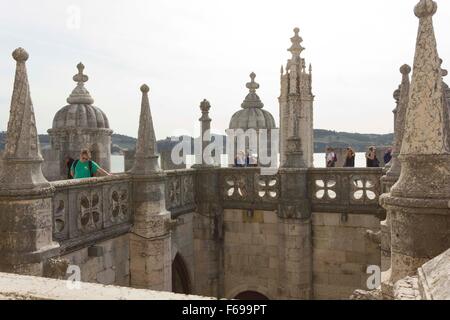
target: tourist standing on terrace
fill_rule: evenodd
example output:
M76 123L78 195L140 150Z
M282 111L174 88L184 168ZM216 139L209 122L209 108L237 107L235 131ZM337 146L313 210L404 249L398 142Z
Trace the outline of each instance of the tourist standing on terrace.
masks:
M379 160L377 159L376 152L376 148L372 146L373 147L369 147L368 152L366 155L366 163L367 167L379 167Z
M384 161L385 165L389 163L391 161L392 157L392 148L390 148L392 147L388 148L384 155Z
M351 147L347 147L347 152L344 167L355 167L355 153Z
M327 147L326 152L326 167L335 167L336 161L337 163L337 158L336 154L332 148L331 147Z
M97 172L101 173L101 175L107 176L112 175L106 171L99 166L95 161L91 160L90 152L86 149L81 151L79 160L75 160L72 165L71 170L71 174L74 179L78 179L94 177Z

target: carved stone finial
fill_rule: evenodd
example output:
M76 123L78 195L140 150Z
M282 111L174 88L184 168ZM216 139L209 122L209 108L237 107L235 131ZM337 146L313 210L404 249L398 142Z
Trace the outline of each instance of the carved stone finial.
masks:
M78 73L73 76L73 80L78 84L67 99L68 104L93 104L94 100L91 96L89 92L84 85L90 78L86 75L84 73L85 66L81 62L77 65Z
M246 86L249 90L249 92L241 106L243 108L262 108L264 105L261 101L259 97L256 93L256 90L259 89L260 85L256 82L255 81L256 75L253 71L250 75L251 81L246 84Z
M29 56L29 55L26 50L20 47L16 49L15 49L12 54L13 58L18 62L24 62L28 60Z
M201 108L202 113L208 113L211 107L211 106L208 100L204 99L201 103L200 106L200 110Z
M400 73L403 75L409 75L411 71L411 67L409 65L405 64L403 65L402 65L400 69Z
M301 44L303 41L303 40L299 35L299 28L295 28L294 31L295 35L291 38L292 46L287 50L291 52L293 57L296 58L300 57L300 55L304 49L301 45Z
M148 85L144 84L140 87L141 92L144 93L148 93L149 91L150 90Z
M79 73L73 76L73 80L78 83L84 83L88 81L89 80L88 76L83 73L85 66L80 62L77 66L78 72Z
M437 12L437 4L435 1L431 0L420 0L420 1L416 6L414 10L415 15L419 18L423 18L427 17L432 16Z
M258 88L259 88L259 84L255 82L255 80L256 74L253 72L250 74L251 82L247 83L246 87L248 88L251 93L255 93Z

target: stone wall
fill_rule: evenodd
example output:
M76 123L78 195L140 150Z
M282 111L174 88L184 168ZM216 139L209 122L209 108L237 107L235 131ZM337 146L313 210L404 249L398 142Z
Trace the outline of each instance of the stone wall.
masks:
M106 285L112 285L129 286L130 282L129 278L130 274L129 267L129 235L127 234L119 237L96 244L92 247L79 250L62 256L63 259L69 260L70 264L79 266L81 270L81 281L85 282L100 283Z
M175 230L172 234L172 262L177 254L181 257L184 263L189 275L189 281L192 286L195 281L194 276L194 253L193 230L193 217L194 213L188 213L182 215L178 217L177 222L177 226Z
M361 288L366 289L368 275L366 272L369 265L381 265L381 255L379 246L366 237L366 230L370 229L376 232L380 230L380 222L378 218L372 215L364 214L348 214L346 222L341 214L333 213L313 213L313 275L314 299L348 299L354 290Z
M278 241L279 243L277 219L275 212L255 210L252 215L248 214L246 210L224 210L224 287L225 298L233 298L240 293L247 291L255 291L272 299L277 297L278 279Z

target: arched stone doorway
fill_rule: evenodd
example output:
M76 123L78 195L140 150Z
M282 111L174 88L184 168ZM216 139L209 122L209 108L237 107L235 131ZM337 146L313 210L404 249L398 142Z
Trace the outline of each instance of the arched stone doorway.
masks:
M245 291L240 293L237 295L236 295L235 299L240 300L270 300L266 296L258 292L254 291Z
M182 257L177 253L173 261L172 266L172 290L174 293L187 294L192 294L192 289L189 275L188 270L184 261Z

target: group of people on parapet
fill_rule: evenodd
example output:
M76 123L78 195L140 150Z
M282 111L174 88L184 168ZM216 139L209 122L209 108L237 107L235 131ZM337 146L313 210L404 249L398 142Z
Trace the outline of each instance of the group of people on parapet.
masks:
M366 158L366 167L380 167L380 162L377 157L376 153L376 149L374 146L370 146L365 156ZM336 163L338 162L337 155L334 149L330 147L327 147L326 152L326 167L336 167ZM355 157L356 155L354 151L351 147L347 147L346 151L345 160L343 167L355 167ZM392 158L392 148L388 148L384 155L384 163L386 164L390 162Z
M243 151L239 151L236 155L234 161L234 166L237 167L255 167L258 165L258 161L257 156L249 152L244 153Z
M91 155L88 149L83 149L80 153L79 159L74 159L69 156L66 156L67 176L68 179L78 179L89 178L93 177L97 175L107 176L112 175L102 168L95 161L91 160Z

